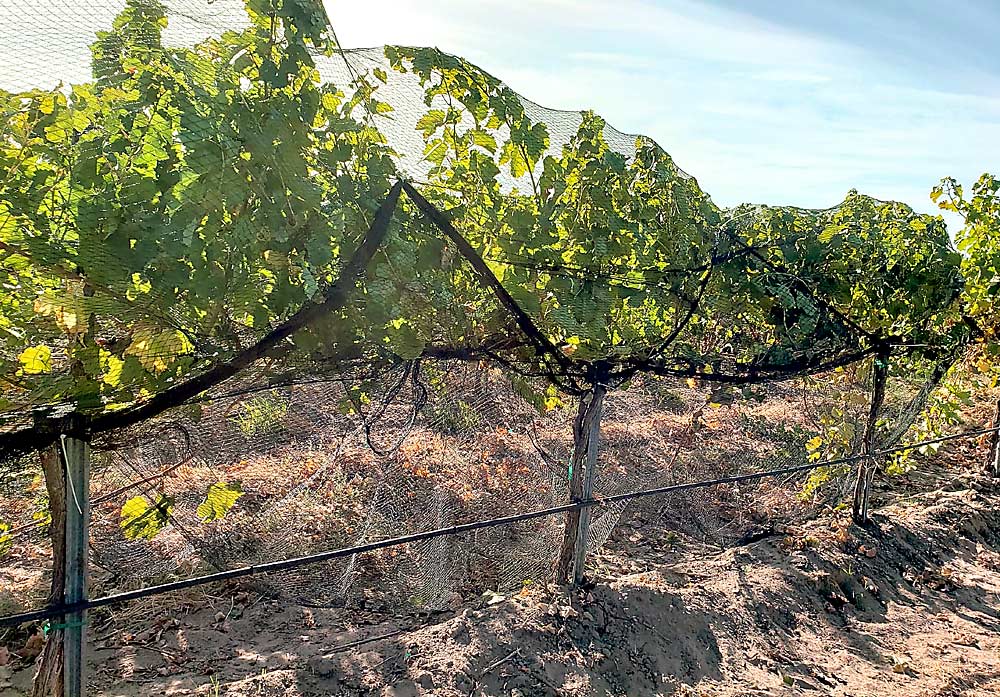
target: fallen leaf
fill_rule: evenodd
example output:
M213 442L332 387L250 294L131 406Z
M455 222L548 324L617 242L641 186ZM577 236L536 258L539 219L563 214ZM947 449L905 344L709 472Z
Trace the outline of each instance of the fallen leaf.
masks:
M42 633L38 632L30 636L26 641L24 646L18 654L27 661L32 661L42 653L45 641Z

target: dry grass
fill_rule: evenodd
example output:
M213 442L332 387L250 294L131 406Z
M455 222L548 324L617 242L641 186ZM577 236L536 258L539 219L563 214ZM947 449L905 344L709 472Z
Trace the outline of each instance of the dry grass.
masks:
M93 586L98 593L212 570L312 553L445 525L540 508L565 501L574 412L571 407L538 416L508 390L489 391L476 381L477 394L442 391L397 450L386 457L376 455L347 417L337 429L308 433L301 441L271 445L274 429L247 437L244 449L232 448L211 460L196 452L177 467L155 441L130 453L128 466L113 452L95 472L94 495L116 491L126 481L166 471L165 475L95 506L93 520L95 559L104 569ZM603 422L598 495L748 472L804 461L804 443L814 431L817 411L826 403L814 387L776 385L762 399L738 401L731 406L711 407L704 391L648 380L635 388L608 396ZM516 559L530 560L538 570L561 533L561 519L548 519L520 532L486 533L447 545L415 546L373 554L330 570L340 580L315 579L333 588L342 581L391 590L418 576L418 582L471 593L523 581L526 567ZM800 500L801 477L739 486L720 486L637 503L625 509L625 515L656 519L676 536L726 546L770 519L800 520L814 510ZM173 498L172 524L152 541L124 539L118 513L127 497L163 492ZM208 487L218 482L238 482L244 493L224 519L206 524L195 513ZM26 558L0 560L0 575L8 588L31 588L9 602L29 604L45 581L44 573L32 572ZM378 443L392 443L403 431L409 412L405 406L390 408L376 433ZM36 492L2 503L9 515L24 517ZM504 563L485 576L470 569L489 565L468 555L483 552L501 557ZM199 437L210 440L228 417L208 416ZM275 413L290 420L304 418L294 402ZM439 570L419 572L422 563L444 564ZM226 414L243 413L229 405Z

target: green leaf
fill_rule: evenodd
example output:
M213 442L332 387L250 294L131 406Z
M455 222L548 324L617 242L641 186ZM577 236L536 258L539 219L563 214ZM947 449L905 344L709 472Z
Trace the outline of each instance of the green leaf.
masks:
M411 323L404 321L393 321L387 331L389 348L403 359L410 360L420 357L425 347L425 343Z
M817 239L823 244L829 243L835 236L841 232L840 226L835 225L829 225L819 234Z
M528 173L529 169L529 164L519 146L511 141L506 141L502 147L501 151L500 164L507 164L513 177L518 178Z
M416 123L416 130L422 131L425 137L430 137L439 128L445 123L446 115L443 110L433 109L425 113Z
M481 129L473 129L471 132L474 144L483 148L491 153L495 153L497 149L497 142L494 136L487 132Z

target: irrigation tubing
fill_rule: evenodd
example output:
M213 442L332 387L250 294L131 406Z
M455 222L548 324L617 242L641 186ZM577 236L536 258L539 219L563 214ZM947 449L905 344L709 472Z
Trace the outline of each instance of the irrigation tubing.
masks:
M35 611L0 617L0 626L11 626L58 617L67 614L140 599L169 592L270 572L280 571L406 544L493 527L502 526L606 504L718 485L746 482L855 462L868 458L896 453L945 442L998 432L1000 426L958 433L918 442L875 451L867 455L853 456L752 473L628 492L616 495L576 501L558 506L502 517L456 525L336 550L222 571L193 578L156 585L81 602L47 607Z

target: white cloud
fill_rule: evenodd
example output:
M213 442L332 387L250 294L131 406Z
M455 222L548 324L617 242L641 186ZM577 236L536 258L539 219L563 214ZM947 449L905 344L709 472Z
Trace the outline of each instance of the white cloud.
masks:
M713 8L699 2L630 0L612 4L595 0L539 0L530 4L483 0L476 3L430 0L417 4L372 0L364 5L342 0L327 0L345 44L397 42L441 47L475 60L530 99L550 107L568 109L594 108L620 130L652 135L724 206L748 200L819 207L838 203L850 187L881 197L897 197L921 210L935 212L927 194L941 176L952 175L968 180L1000 162L1000 99L928 89L912 68L877 58L883 52L769 24L737 12Z
M538 0L534 2L427 0L418 3L399 0L325 0L341 42L350 47L389 44L435 45L473 60L540 105L571 110L593 108L619 130L653 136L723 205L754 201L822 206L837 202L851 186L882 197L896 196L923 210L933 210L926 193L940 177L950 174L969 181L1000 163L1000 96L962 83L949 93L910 63L892 64L890 51L772 24L695 0ZM121 0L93 3L106 11L81 13L72 0L17 0L0 8L0 86L10 89L16 80L36 81L51 73L82 79L89 73L88 46L95 30L106 25ZM209 11L227 13L235 0L201 0ZM935 42L934 27L926 27L927 42Z
M346 0L325 0L325 5L342 41L350 47L398 43L412 45L432 45L468 56L480 53L534 60L544 56L557 59L568 51L609 55L622 48L644 50L650 57L665 54L712 62L738 62L744 65L793 64L801 65L840 60L856 51L848 46L800 35L763 21L689 1L653 2L649 0L622 0L613 4L600 0L539 0L514 4L506 0L480 0L471 3L454 0L426 0L418 4L393 0L370 0L364 4ZM661 69L670 70L670 64L662 64Z

